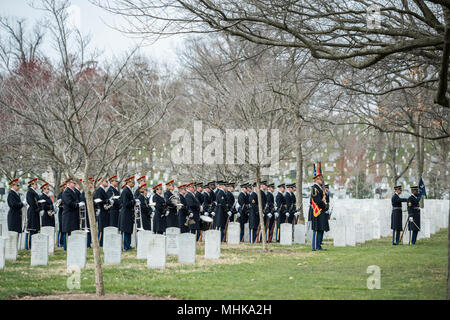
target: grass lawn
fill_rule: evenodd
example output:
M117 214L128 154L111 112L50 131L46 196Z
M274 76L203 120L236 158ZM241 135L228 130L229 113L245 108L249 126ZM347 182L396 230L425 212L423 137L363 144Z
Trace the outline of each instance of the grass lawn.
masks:
M443 229L429 239L420 239L414 248L406 245L392 246L390 237L371 241L355 247L335 247L325 241L326 252L312 252L310 246L283 246L276 244L269 244L270 252L263 253L260 245L241 244L237 245L222 244L220 260L204 260L204 244L197 244L197 257L195 265L179 265L175 256L168 256L165 270L155 270L146 268L146 260L135 260L136 250L123 254L121 265L103 266L105 293L118 293L174 297L184 299L218 299L222 300L261 299L445 299L447 260L447 229ZM67 287L66 254L59 248L55 248L55 254L50 257L49 266L30 267L30 251L21 250L15 262L7 261L4 270L0 271L0 299L10 299L27 295L43 295L63 293L95 293L92 249L88 249L87 268L81 272L81 288L70 291ZM378 265L381 270L381 289L368 290L366 285L369 275L366 268L371 265Z

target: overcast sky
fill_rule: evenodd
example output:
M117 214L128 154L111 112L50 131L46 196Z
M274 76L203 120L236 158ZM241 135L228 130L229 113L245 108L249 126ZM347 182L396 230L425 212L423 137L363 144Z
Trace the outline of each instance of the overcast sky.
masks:
M90 34L92 38L91 45L101 49L104 53L105 57L119 56L139 43L140 40L131 38L109 27L108 25L120 25L122 22L120 18L105 11L93 5L88 0L71 0L72 6L70 11L71 21L76 24L84 35ZM177 62L177 48L182 48L182 38L171 37L167 39L162 39L151 45L142 48L141 52L160 63L165 63L171 66L176 66ZM43 17L43 12L29 7L29 0L0 0L0 16L20 17L25 18L30 21L29 26L34 22Z

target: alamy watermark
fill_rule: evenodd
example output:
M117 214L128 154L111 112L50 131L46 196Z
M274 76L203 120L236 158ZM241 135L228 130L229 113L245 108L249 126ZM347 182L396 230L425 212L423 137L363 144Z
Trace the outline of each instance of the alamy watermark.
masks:
M193 138L188 129L177 129L172 132L170 142L175 145L171 151L171 159L174 164L183 165L218 165L222 164L231 165L241 165L245 164L256 165L258 164L261 168L261 174L266 175L274 175L278 174L279 168L279 129L226 129L224 134L220 129L210 128L204 131L202 121L194 121L193 130ZM246 146L248 140L248 149Z
M66 285L69 290L80 289L81 287L81 269L78 267L72 267L66 271L71 275L67 278Z
M369 290L377 289L381 289L381 270L379 266L375 265L371 265L367 267L366 274L372 274L368 277L366 285Z

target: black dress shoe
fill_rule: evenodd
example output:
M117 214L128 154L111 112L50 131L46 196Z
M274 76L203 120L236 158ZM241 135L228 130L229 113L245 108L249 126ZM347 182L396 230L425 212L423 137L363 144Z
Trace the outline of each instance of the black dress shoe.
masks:
M312 251L318 251L316 249L312 249Z
M318 251L327 251L327 249L321 248L319 248Z

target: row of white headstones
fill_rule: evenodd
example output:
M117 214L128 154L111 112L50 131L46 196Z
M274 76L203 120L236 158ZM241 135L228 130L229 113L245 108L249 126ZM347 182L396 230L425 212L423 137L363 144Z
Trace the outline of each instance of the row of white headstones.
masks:
M329 221L330 231L325 233L325 239L333 239L333 246L354 246L359 243L392 235L391 227L390 200L364 200L346 199L333 201L333 212ZM165 268L167 255L177 255L179 263L188 264L195 263L196 242L194 234L188 233L181 234L179 228L167 228L166 233L162 235L154 234L150 231L139 231L135 234L134 245L137 249L137 259L147 259L147 266L151 268ZM426 200L421 213L421 229L417 239L428 238L441 229L448 228L449 200ZM49 256L54 253L57 227L42 227L40 233L32 235L31 266L40 265L49 265ZM0 217L0 270L4 268L6 260L17 260L18 249L23 249L24 243L24 233L19 234L6 229L6 217L4 213ZM83 231L73 231L68 239L67 256L67 269L77 268L82 269L86 267L87 242L87 234ZM107 226L104 230L103 250L105 264L120 264L122 255L122 238L117 228ZM312 232L309 225L282 223L280 227L280 245L304 244L312 240ZM218 259L220 255L220 230L209 230L204 232L203 238L205 243L205 259ZM232 244L240 244L240 224L232 221L227 228L227 243ZM247 223L244 232L244 241L248 242L249 235ZM404 203L403 222L407 222L406 203ZM407 244L410 238L406 234L403 238L403 243Z

